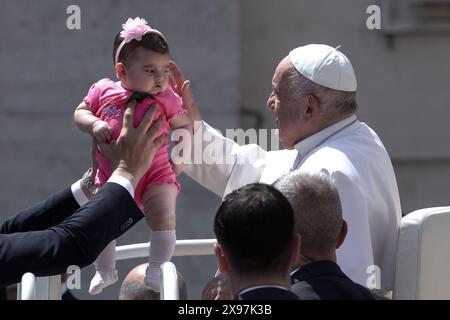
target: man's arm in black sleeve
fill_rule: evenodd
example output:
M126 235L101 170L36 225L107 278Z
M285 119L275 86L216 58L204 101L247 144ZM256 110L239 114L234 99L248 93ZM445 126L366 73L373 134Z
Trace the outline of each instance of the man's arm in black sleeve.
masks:
M38 276L43 276L64 273L69 265L75 265L82 267L92 263L108 243L120 236L143 217L142 212L137 206L134 200L125 188L115 183L106 183L100 191L85 205L80 208L62 223L46 230L0 235L0 287L20 281L21 276L26 272L31 272Z
M44 200L22 211L14 216L7 219L0 227L0 234L8 234L18 232L23 232L39 230L43 230L56 225L60 223L75 212L79 207L73 195L70 187L67 187Z

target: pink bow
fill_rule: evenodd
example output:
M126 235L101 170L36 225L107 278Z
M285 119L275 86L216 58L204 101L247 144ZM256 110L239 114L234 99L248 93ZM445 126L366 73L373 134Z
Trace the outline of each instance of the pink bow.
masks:
M140 41L142 40L142 36L148 33L154 33L160 35L165 41L165 39L161 32L157 30L150 27L145 19L139 17L133 18L135 19L129 18L122 26L123 30L120 32L120 36L123 37L123 40L116 51L115 62L117 65L120 52L124 45L135 39L135 40Z

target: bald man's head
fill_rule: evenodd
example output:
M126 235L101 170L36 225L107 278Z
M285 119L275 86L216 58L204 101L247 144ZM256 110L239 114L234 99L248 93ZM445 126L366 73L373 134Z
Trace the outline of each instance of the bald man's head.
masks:
M144 281L145 273L148 263L144 263L133 268L127 275L122 283L119 296L119 300L160 300L160 296L159 292L154 291L145 286ZM181 300L187 300L187 292L185 282L183 276L178 271L179 298Z

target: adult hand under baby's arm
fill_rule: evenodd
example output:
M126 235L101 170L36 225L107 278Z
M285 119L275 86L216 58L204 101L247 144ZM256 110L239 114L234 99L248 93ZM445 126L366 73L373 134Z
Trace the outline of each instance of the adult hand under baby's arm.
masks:
M109 143L98 143L104 155L108 160L115 174L123 177L130 181L135 190L137 184L150 166L157 151L163 144L166 137L159 134L163 124L163 119L162 115L153 125L152 123L157 107L150 108L146 113L138 127L134 127L133 123L136 101L129 102L125 111L123 125L119 136L116 141Z

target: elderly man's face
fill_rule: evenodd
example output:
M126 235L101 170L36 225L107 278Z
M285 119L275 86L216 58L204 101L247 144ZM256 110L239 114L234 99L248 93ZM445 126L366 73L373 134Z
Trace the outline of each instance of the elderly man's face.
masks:
M293 67L288 57L287 57L280 62L275 71L272 81L272 92L267 101L267 107L271 110L275 112L276 118L276 124L279 131L279 137L285 147L291 149L306 136L306 128L301 115L305 107L306 97L301 99L295 99L290 93L286 76L286 71Z

